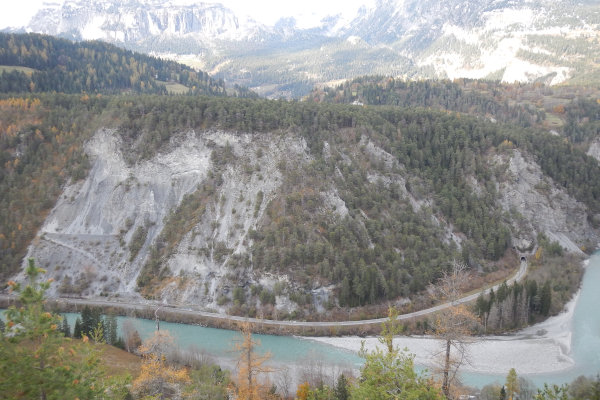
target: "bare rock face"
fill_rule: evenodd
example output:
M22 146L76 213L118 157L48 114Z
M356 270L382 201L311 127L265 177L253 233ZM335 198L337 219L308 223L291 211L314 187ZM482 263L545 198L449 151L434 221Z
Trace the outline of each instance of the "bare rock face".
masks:
M524 252L531 251L536 244L536 233L544 233L550 240L559 242L563 248L576 253L582 253L580 247L589 242L598 243L598 235L590 225L587 216L587 208L581 203L569 196L563 189L558 187L548 178L544 176L538 164L528 156L515 149L508 157L499 157L495 161L507 168L508 179L499 185L500 198L499 202L501 207L510 214L513 228L513 242L517 249Z
M219 200L209 203L200 221L186 234L174 254L168 259L168 267L173 275L185 277L184 284L174 283L165 287L162 293L162 298L169 303L184 302L194 304L202 304L207 308L223 310L218 303L219 296L229 295L232 287L246 287L261 280L263 274L249 270L252 239L248 236L251 230L256 230L270 200L274 197L282 179L278 164L282 159L293 160L295 165L300 166L309 159L305 142L301 140L291 140L287 138L274 139L268 135L259 136L250 134L234 135L223 131L204 137L221 146L230 145L237 161L227 165L222 174L223 182L215 198ZM241 263L243 267L235 267Z
M594 158L599 161L600 161L600 139L598 139L593 142L592 143L589 148L587 154L588 155Z
M120 138L115 131L100 130L86 146L86 151L94 163L87 180L66 187L62 195L41 229L38 240L31 247L28 256L45 261L55 279L65 286L58 285L58 290L68 294L72 292L91 295L112 294L130 295L135 293L136 278L145 259L149 246L162 230L165 216L180 203L184 195L193 191L205 177L210 165L210 150L202 141L190 139L185 145L175 146L172 152L158 155L152 159L133 166L127 166L121 151ZM138 228L148 230L135 257L130 249L133 237ZM90 284L79 285L82 279ZM59 269L54 268L55 264L63 267Z
M57 282L49 295L70 295L138 297L136 280L162 230L169 215L177 209L185 195L195 192L206 180L215 165L211 155L215 147L230 146L235 160L226 164L221 174L222 182L199 222L186 234L166 262L172 276L184 278L165 282L157 298L174 304L182 302L220 309L216 299L232 285L244 285L249 281L261 278L246 270L242 276L224 267L232 257L249 257L247 251L252 242L247 233L256 227L281 180L278 164L282 158L300 165L310 159L304 140L287 137L276 140L267 136L221 132L188 132L173 138L167 151L131 166L125 162L120 136L114 130L99 130L85 148L92 161L92 167L87 180L67 186L30 247L28 256L38 259Z

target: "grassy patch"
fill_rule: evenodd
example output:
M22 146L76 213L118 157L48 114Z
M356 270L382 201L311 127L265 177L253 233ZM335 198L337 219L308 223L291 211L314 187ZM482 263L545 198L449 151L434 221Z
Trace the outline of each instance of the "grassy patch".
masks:
M128 373L134 377L138 375L140 370L140 357L138 356L110 345L102 344L102 353L101 358L104 365L109 376L113 376L122 375Z
M37 71L37 70L31 68L18 66L10 66L0 65L0 73L7 72L18 71L23 72L29 75L30 75Z
M188 93L189 89L188 87L179 83L169 82L156 80L156 82L160 84L164 84L167 90L170 94L184 94Z
M563 126L564 124L563 120L555 114L547 113L546 115L546 119L547 125L551 128L559 128Z

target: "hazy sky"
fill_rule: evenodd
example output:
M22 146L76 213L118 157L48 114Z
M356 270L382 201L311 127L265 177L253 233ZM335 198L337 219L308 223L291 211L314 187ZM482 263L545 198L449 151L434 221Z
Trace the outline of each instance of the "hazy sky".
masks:
M267 24L272 24L283 16L295 16L301 26L309 26L314 24L326 15L347 14L353 14L361 4L372 4L374 0L254 0L225 0L219 1L203 0L207 3L221 3L239 13L248 15L260 22ZM1 0L2 4L0 15L0 29L7 27L20 27L26 25L30 19L46 0ZM185 0L172 0L173 3L182 3L186 4L203 1ZM61 3L65 0L52 0L56 3Z

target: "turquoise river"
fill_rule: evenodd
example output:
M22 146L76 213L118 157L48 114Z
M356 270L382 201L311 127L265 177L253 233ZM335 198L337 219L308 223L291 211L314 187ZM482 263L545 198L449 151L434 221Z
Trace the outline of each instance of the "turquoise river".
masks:
M596 252L590 259L583 278L580 295L575 307L572 326L571 356L575 361L575 367L557 373L524 375L540 387L544 382L560 384L569 382L580 375L592 376L600 373L600 312L597 308L600 304L600 252ZM359 369L363 360L355 353L308 339L288 336L255 335L260 342L259 352L271 352L273 363L294 365L298 367L318 360L324 364L341 368ZM234 340L240 336L234 331L182 324L161 322L160 329L169 331L174 337L180 348L184 350L192 345L219 361L229 365L236 356L232 349ZM486 384L494 382L504 382L507 371L498 371L497 375L489 374L463 373L462 378L463 382L469 385L481 387ZM149 337L155 328L155 321L133 318L132 322L143 338ZM72 328L77 314L66 314ZM120 327L126 317L118 317Z

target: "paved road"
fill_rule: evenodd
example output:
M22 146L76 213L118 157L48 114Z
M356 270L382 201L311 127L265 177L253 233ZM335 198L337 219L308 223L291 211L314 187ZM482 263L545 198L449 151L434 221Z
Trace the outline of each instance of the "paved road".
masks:
M54 301L84 306L86 305L108 307L116 307L132 311L135 310L142 311L153 310L160 306L162 312L171 312L179 315L198 316L224 321L248 322L272 326L291 327L317 327L328 328L371 325L384 323L388 318L381 318L364 320L348 321L309 322L305 321L281 321L253 318L234 316L209 312L181 308L173 306L167 306L150 302L142 303L126 303L114 301L91 299L53 298ZM399 320L406 320L426 315L451 307L453 303L447 302L433 307L397 316ZM514 281L520 281L525 277L527 270L527 262L522 261L519 269L515 275L506 282L511 285ZM453 305L467 303L473 301L479 296L480 292L463 297L456 301ZM14 296L6 295L0 295L0 298L9 299L14 299ZM501 284L497 284L486 290L494 289L496 291Z

